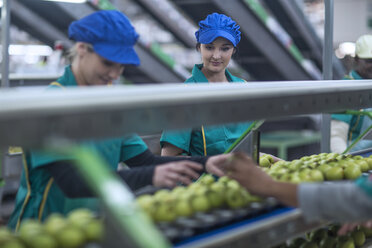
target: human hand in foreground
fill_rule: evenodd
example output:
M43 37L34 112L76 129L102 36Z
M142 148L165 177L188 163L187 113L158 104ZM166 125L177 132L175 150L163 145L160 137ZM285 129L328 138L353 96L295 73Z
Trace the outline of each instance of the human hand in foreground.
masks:
M279 161L284 160L271 154L267 154L267 153L260 152L259 154L260 158L261 156L268 155L272 157L273 161L272 163L275 163Z
M226 170L229 160L235 155L231 154L223 154L219 155L216 155L209 158L206 163L206 171L209 173L216 175L220 177L224 176L226 174Z
M370 229L371 227L372 229L372 220L370 220L365 222L359 223L361 222L353 223L347 223L341 226L337 233L340 236L345 235L349 232L352 231L359 226L363 226Z
M225 170L227 171L226 174L230 177L236 180L252 194L266 197L271 196L276 198L280 201L287 205L294 206L298 206L297 191L297 185L295 184L275 181L267 174L260 168L255 164L251 158L243 153L239 152L233 154L233 158L229 160Z
M199 171L202 171L203 167L201 164L194 162L185 160L185 161L170 162L162 165L156 166L154 170L153 180L152 181L154 186L161 187L174 187L181 183L187 185L191 183L193 179L197 179L199 176Z

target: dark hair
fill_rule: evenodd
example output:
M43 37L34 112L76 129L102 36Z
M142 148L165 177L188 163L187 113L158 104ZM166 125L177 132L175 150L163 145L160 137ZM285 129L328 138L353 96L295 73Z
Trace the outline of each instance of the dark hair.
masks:
M195 47L196 51L199 51L201 44L200 42L197 42Z

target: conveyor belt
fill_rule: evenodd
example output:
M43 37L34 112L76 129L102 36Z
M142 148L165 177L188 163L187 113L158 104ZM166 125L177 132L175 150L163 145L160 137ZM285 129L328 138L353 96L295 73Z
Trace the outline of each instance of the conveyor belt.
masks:
M275 210L250 219L245 220L198 235L192 237L175 244L175 247L183 248L190 247L232 247L237 248L241 247L260 248L273 246L281 243L288 239L302 234L313 229L325 224L323 223L306 223L302 217L300 210L289 208L280 208Z

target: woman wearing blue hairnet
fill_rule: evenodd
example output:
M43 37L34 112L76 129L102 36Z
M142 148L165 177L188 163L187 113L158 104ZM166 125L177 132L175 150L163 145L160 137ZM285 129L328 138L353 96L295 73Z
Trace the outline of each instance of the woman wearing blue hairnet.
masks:
M236 52L236 48L241 38L240 26L232 19L222 14L215 13L208 15L206 19L199 22L199 29L195 34L197 42L196 48L201 54L202 64L196 64L192 71L192 76L184 83L242 83L246 81L232 75L227 68L232 56ZM202 126L196 129L190 129L182 131L167 131L163 132L160 142L162 147L162 155L167 156L172 156L184 154L191 155L213 155L222 153L249 127L250 123L243 123L239 124L234 124L218 126Z
M69 27L69 37L76 42L72 53L73 57L71 65L67 66L64 73L57 81L52 83L50 87L55 88L92 86L109 84L121 75L127 64L138 65L140 61L133 47L137 41L138 37L128 18L118 11L98 11L80 20L73 22ZM88 198L93 196L91 191L84 182L73 166L74 158L34 150L25 152L24 167L19 188L16 199L16 205L8 225L13 228L18 228L22 219L33 218L44 219L51 213L56 212L65 214L75 208L87 207L96 210L96 199ZM178 183L188 184L203 171L203 164L208 172L218 175L224 175L217 167L226 160L227 156L201 157L188 158L187 160L177 157L162 157L153 155L142 140L136 134L114 139L95 141L87 141L81 144L98 152L107 163L112 170L116 170L119 162L125 162L131 169L117 172L132 190L148 185L173 187Z

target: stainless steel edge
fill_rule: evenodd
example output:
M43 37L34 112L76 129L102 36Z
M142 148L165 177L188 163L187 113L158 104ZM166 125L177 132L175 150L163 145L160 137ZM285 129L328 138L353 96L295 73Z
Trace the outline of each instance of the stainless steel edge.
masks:
M124 86L80 88L60 90L45 90L41 88L23 89L16 88L0 90L0 146L14 145L31 146L39 146L54 137L72 139L120 136L126 133L136 132L142 134L148 134L158 132L164 129L176 129L196 126L245 121L257 119L272 119L285 116L316 113L326 113L348 109L358 109L372 106L372 80L360 81L296 81L277 83L220 84L202 85L170 84L151 86Z

